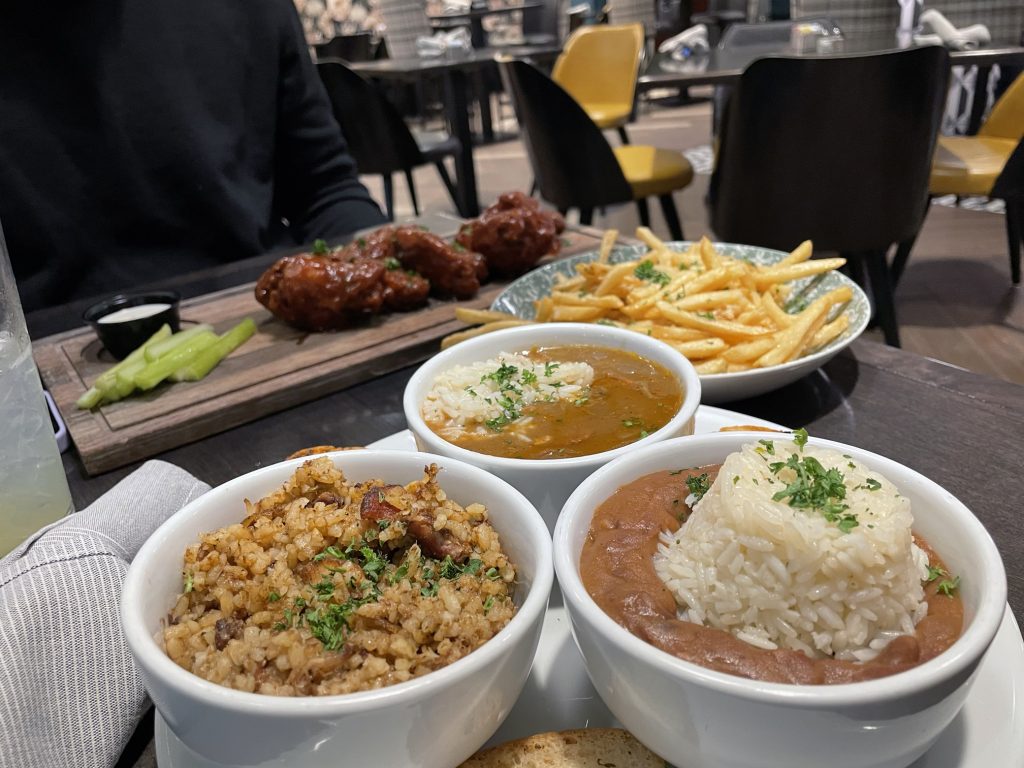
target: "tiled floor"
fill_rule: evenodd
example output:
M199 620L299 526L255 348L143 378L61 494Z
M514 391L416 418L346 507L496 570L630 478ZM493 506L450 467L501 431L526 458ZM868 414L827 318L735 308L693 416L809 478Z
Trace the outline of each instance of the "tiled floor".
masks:
M978 372L1024 385L1024 289L1011 286L1004 220L1001 215L982 211L933 206L896 295L904 348ZM707 102L669 109L647 108L629 129L631 141L686 151L709 144L710 106ZM503 190L528 189L532 176L523 145L517 140L480 148L475 155L481 203L488 204ZM709 231L703 199L709 176L699 174L692 185L675 196L687 237L694 238ZM414 174L422 210L454 210L433 168L428 165ZM610 207L604 216L595 216L596 226L613 226L629 233L640 223L634 205ZM396 207L399 217L413 212L402 180L396 180ZM656 204L651 207L653 229L659 234L668 235ZM383 199L380 177L364 179L376 198ZM868 335L881 339L874 330Z

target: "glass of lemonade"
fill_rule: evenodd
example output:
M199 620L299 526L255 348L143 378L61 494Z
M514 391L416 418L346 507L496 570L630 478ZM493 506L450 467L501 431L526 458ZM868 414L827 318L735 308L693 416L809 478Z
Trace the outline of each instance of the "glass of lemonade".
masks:
M12 270L0 229L0 558L37 530L73 511L69 489L39 377L33 361L31 346Z

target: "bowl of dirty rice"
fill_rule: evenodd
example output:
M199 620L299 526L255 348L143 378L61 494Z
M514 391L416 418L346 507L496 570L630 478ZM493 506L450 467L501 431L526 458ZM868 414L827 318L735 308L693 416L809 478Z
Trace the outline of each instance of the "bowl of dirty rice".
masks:
M222 764L251 764L280 759L295 767L346 763L449 767L468 757L492 735L515 702L530 670L552 582L550 538L534 507L514 487L459 461L421 453L349 451L291 460L252 472L210 491L167 521L140 550L125 579L121 622L146 688L170 730L197 755ZM246 733L246 739L224 739L224 733Z

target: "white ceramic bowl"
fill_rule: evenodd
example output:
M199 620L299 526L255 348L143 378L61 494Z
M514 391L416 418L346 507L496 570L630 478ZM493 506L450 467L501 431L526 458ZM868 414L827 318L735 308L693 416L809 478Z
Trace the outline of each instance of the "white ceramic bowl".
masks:
M682 354L663 342L631 331L595 324L552 323L510 328L465 341L439 353L422 365L409 381L404 392L403 407L409 427L420 449L468 462L504 479L520 490L537 508L551 530L564 502L583 479L599 467L640 447L675 437L693 434L695 414L701 398L701 382L692 365ZM684 389L684 400L678 412L664 427L633 443L611 450L587 456L559 459L523 459L496 457L471 451L448 442L430 429L421 415L421 406L436 376L452 367L487 360L500 354L524 351L536 346L574 345L575 344L613 347L630 351L662 365L678 378Z
M485 743L512 708L529 673L538 642L552 582L550 535L532 505L512 487L476 468L444 457L388 451L354 451L326 454L352 480L375 477L402 484L421 478L424 466L435 461L442 469L437 480L450 497L462 504L484 502L504 548L518 568L517 614L499 634L464 658L423 677L374 691L335 696L286 698L242 692L208 682L174 664L153 639L180 591L183 552L200 534L243 519L243 499L256 500L281 485L305 459L292 460L260 469L217 487L184 508L160 527L141 549L127 573L120 612L126 637L152 700L174 734L199 756L225 765L278 764L295 768L335 768L339 765L410 766L421 768L452 768Z
M602 611L585 591L578 572L579 556L595 509L619 487L651 472L719 463L743 444L765 438L764 432L701 435L651 446L609 464L582 483L564 506L554 536L555 569L576 638L595 688L614 715L645 744L673 764L698 768L791 768L798 765L837 768L904 768L925 752L961 709L981 660L998 629L1005 610L1006 579L998 551L981 523L962 503L929 479L889 459L855 448L812 438L814 444L836 448L883 474L911 501L916 530L933 546L953 572L962 575L961 592L965 607L965 632L945 653L911 670L877 680L833 686L804 686L758 682L714 671L678 659L631 634Z

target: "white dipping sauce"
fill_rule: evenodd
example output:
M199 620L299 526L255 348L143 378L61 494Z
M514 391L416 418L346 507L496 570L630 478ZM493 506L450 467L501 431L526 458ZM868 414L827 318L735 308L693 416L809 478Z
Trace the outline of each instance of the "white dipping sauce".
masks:
M124 308L102 317L97 320L98 323L105 324L127 322L142 319L159 313L168 309L172 306L167 303L154 303Z

